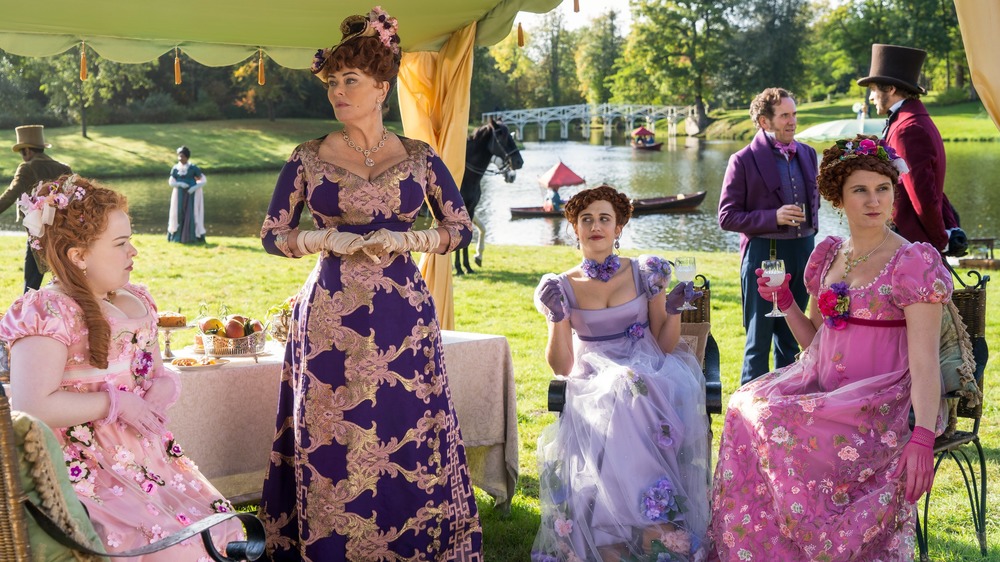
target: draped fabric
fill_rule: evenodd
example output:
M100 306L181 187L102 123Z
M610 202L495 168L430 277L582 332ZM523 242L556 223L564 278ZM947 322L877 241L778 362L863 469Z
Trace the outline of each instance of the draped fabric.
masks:
M982 102L996 126L1000 129L1000 59L996 55L995 35L1000 26L1000 3L974 0L956 0L955 4L963 41L970 68L971 77Z
M479 21L476 44L486 47L508 36L518 11L543 13L555 8L561 0L384 0L346 0L334 3L323 0L299 0L291 10L285 3L269 0L176 0L172 2L100 2L83 8L77 0L46 0L43 10L32 2L6 2L0 20L0 49L20 56L49 57L79 47L83 41L91 55L95 52L105 59L123 63L142 63L152 61L177 47L186 56L208 66L227 66L239 63L261 52L282 67L307 69L317 48L330 46L336 26L347 15L365 13L375 4L379 4L400 21L402 48L405 52L438 51L454 32ZM177 14L198 14L179 25Z
M452 174L456 184L460 185L464 174L466 139L468 132L471 81L476 22L452 34L440 52L404 53L398 79L400 111L405 134L409 137L425 141L436 150ZM454 329L454 310L453 305L450 255L426 254L420 260L420 271L433 297L441 329Z

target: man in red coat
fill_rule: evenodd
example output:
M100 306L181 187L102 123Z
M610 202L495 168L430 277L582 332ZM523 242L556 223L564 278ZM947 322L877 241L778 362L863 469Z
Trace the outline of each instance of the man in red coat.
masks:
M909 166L909 173L901 175L893 217L898 233L911 242L928 242L943 253L950 254L956 250L949 251L949 238L955 247L965 235L957 233L958 221L954 209L944 193L946 162L944 146L939 132L919 98L927 91L916 83L927 53L923 50L893 45L873 44L869 76L857 81L858 85L870 87L870 100L875 106L879 115L888 114L884 138Z

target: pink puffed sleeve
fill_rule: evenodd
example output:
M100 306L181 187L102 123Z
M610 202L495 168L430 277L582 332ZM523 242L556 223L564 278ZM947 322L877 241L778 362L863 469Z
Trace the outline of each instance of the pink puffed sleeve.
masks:
M808 293L813 296L817 296L820 292L823 279L823 274L827 264L831 262L835 256L834 254L841 243L843 239L833 236L829 236L817 245L809 258L804 274L804 282Z
M894 269L891 275L892 285L892 297L894 304L900 308L916 303L945 303L950 301L953 287L950 273L943 264L939 253L928 243L913 243L901 249Z
M14 302L0 321L0 338L12 346L19 339L31 336L43 336L52 338L69 347L87 337L87 329L80 309L70 297L61 293L44 289L39 291L30 291L20 297Z
M666 260L654 255L641 255L636 260L639 270L639 280L640 290L646 293L647 296L651 298L666 288L669 284L671 278L672 270L670 263Z

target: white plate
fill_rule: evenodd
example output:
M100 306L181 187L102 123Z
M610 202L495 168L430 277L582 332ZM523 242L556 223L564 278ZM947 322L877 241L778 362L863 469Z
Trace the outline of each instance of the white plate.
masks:
M216 359L216 363L208 365L198 365L188 366L178 365L171 363L170 365L175 368L182 371L192 371L213 369L218 368L230 362L229 360L225 359Z

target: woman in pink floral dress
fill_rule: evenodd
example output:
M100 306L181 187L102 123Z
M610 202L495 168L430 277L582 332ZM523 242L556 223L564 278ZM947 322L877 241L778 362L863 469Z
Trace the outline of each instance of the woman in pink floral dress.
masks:
M942 303L949 301L953 285L937 251L928 244L907 242L888 228L896 182L905 165L889 147L866 136L839 142L824 152L818 182L820 193L846 216L852 237L846 241L832 236L819 244L812 254L804 278L812 298L807 315L796 306L785 282L775 290L759 279L761 297L777 301L803 350L797 363L764 376L738 390L730 399L715 473L710 536L719 560L765 560L882 561L913 560L915 501L930 488L933 478L933 445L935 434L942 426L938 342ZM907 419L912 405L916 422L912 432Z
M70 481L87 510L107 553L127 551L153 543L213 513L233 509L202 475L164 427L166 410L179 396L178 381L163 368L158 346L156 306L146 288L128 283L136 251L130 242L131 230L125 197L73 175L40 186L35 197L23 196L21 203L32 246L43 253L54 274L54 282L38 291L30 291L15 301L0 322L0 338L10 343L13 408L32 414L52 428L62 447ZM197 538L140 559L144 561L211 561ZM215 542L219 547L244 537L238 522L216 526Z

